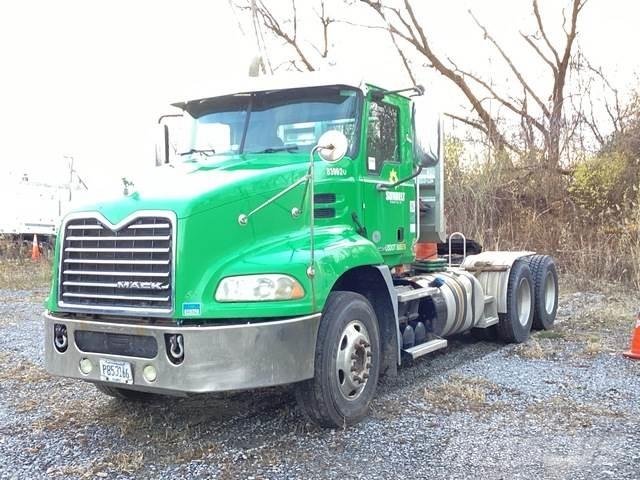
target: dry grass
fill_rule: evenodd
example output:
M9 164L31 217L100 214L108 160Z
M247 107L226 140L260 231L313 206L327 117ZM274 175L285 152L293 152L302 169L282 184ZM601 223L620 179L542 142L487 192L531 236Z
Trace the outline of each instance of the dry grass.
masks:
M144 455L142 451L137 450L112 455L104 457L100 460L85 464L60 467L50 467L46 472L51 476L73 476L81 479L100 478L106 478L110 476L108 472L111 470L121 474L134 474L144 467Z
M533 334L536 339L541 340L561 340L565 339L565 335L561 332L554 330L542 330Z
M218 451L220 451L218 445L212 442L201 443L203 444L192 445L187 449L179 452L173 457L173 461L178 464L190 463L195 460L201 460Z
M593 357L606 352L614 352L613 348L606 347L600 337L595 335L588 335L585 339L585 345L581 354L587 357Z
M92 385L73 379L68 379L50 376L45 373L47 379L55 382L55 387L47 390L39 389L38 395L29 397L47 406L45 415L34 419L31 426L35 431L51 431L64 430L81 431L88 427L105 427L114 429L122 437L129 437L137 439L143 438L166 419L156 415L154 404L147 404L143 410L136 402L128 403L118 401L97 393ZM78 388L83 390L82 395L78 396Z
M640 225L640 212L629 210L622 212L614 210L604 219L595 217L577 206L567 191L572 179L558 177L535 165L510 167L497 159L478 163L469 168L462 168L453 155L445 165L447 232L462 231L470 238L476 239L488 250L526 249L555 255L560 271L575 274L577 288L586 289L603 280L621 282L640 289L640 230L628 225Z
M477 377L468 377L460 375L452 375L444 382L424 390L424 398L430 410L449 414L456 412L473 412L477 413L484 412L493 407L496 402L492 403L487 400L487 394L499 392L500 387L483 378Z
M127 452L121 452L105 459L105 464L122 473L127 473L131 474L136 472L142 468L144 464L144 455L142 451L131 451Z
M4 258L0 258L0 288L16 290L35 289L42 289L49 287L51 276L51 264L46 260L35 261L27 260L12 260Z
M534 360L547 359L553 357L555 352L554 350L544 348L538 340L532 338L525 343L521 344L515 346L513 353L518 356L530 360Z
M6 362L9 357L5 352L0 364L0 381L12 381L36 383L50 380L52 377L42 368L26 360L19 360L17 364L13 365Z
M590 428L598 418L606 417L611 418L622 418L625 416L623 412L608 408L600 407L579 403L569 398L562 396L555 396L550 399L538 402L527 407L527 413L534 416L538 419L560 428Z
M533 333L527 342L515 346L512 351L513 354L529 360L551 360L556 358L563 352L565 345L565 336L562 332L555 330L549 330Z
M634 321L634 314L638 305L638 292L629 291L619 288L618 291L607 295L603 303L581 311L578 317L566 322L562 322L556 326L556 331L567 339L578 343L582 348L575 353L580 357L592 357L602 354L619 352L626 346L627 338L630 338Z
M78 466L72 469L60 470L59 474L74 475L84 478L93 478L100 472L111 469L123 473L134 473L144 465L144 454L153 453L162 464L173 463L180 464L202 459L216 452L219 448L203 431L197 420L182 421L176 417L171 407L164 402L148 403L123 402L98 394L95 398L91 386L82 386L90 390L80 399L69 399L68 390L79 387L76 381L70 381L57 387L45 401L48 406L47 414L33 420L30 427L35 431L47 432L60 431L82 432L88 428L106 428L127 442L135 444L146 444L149 438L153 438L153 446L150 450L146 447L139 451L130 451L106 457L96 464ZM87 442L83 438L80 443Z

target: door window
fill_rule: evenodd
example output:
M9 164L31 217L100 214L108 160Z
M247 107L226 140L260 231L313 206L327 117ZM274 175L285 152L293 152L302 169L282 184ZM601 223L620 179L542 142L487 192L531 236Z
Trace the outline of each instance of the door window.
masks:
M392 105L385 103L371 102L369 111L367 143L367 172L375 174L379 174L385 162L397 163L400 161L398 145L398 108Z

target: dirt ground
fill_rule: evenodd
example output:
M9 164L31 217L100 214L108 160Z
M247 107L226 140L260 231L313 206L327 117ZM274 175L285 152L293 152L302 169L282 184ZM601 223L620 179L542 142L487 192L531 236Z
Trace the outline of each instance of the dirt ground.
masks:
M44 288L0 289L0 478L509 478L640 478L640 363L623 358L620 353L629 346L635 312L640 306L640 294L612 285L571 288L575 282L565 275L556 329L534 333L526 344L513 345L473 340L469 334L452 340L449 347L400 370L398 377L382 381L369 418L359 425L345 430L321 430L308 423L296 406L290 386L224 395L204 395L185 398L159 398L150 403L128 403L99 394L91 384L48 376L43 369L42 319Z

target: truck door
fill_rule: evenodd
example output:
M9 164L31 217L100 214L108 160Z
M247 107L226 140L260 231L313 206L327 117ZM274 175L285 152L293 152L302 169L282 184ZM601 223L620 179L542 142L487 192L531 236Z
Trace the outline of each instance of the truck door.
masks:
M376 246L388 265L395 265L412 261L412 247L415 236L415 225L411 211L415 212L415 179L393 188L384 190L379 186L391 184L411 175L413 169L410 141L410 125L408 121L408 105L398 98L387 96L380 100L372 99L368 102L365 118L366 144L365 164L362 170L364 224L367 236Z

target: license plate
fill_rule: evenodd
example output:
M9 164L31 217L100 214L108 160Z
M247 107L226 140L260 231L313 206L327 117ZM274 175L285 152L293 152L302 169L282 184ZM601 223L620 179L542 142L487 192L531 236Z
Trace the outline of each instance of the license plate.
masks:
M100 379L104 381L127 384L133 384L133 377L131 365L129 362L104 359L100 359Z

